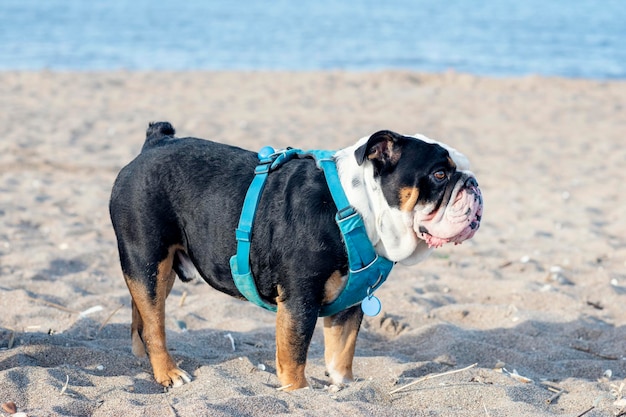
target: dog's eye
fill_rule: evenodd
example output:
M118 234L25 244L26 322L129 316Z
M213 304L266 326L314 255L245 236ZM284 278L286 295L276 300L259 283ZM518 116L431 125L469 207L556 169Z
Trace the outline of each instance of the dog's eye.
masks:
M445 171L441 170L436 172L433 175L435 179L440 180L444 180L446 177Z

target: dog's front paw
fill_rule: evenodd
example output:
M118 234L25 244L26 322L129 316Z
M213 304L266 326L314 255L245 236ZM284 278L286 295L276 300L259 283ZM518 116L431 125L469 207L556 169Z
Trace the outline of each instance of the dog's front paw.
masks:
M178 367L174 367L167 370L164 370L160 372L155 371L154 376L157 382L166 387L174 387L174 388L182 386L183 384L191 382L192 378L188 373Z
M354 382L354 378L350 375L351 376L332 376L331 374L331 381L333 385L341 386L348 385L353 382Z
M352 383L354 379L352 371L347 369L333 369L332 367L328 367L326 374L330 379L333 385L341 386L346 385Z

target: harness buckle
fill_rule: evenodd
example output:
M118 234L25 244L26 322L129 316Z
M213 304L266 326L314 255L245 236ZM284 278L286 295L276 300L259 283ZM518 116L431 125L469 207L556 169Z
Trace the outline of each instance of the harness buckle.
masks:
M356 210L351 206L347 206L337 211L336 217L338 220L342 220L347 218L355 214Z
M261 161L255 168L255 175L268 174L270 171L272 160L267 160L269 161Z
M236 239L237 241L250 242L250 237L251 235L250 230L248 230L237 228L235 231Z

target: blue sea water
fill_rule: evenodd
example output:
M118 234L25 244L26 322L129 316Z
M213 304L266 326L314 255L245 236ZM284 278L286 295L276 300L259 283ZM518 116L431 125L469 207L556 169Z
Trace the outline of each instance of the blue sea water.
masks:
M118 69L141 70L315 70L338 69L354 70L409 69L431 72L451 70L490 76L513 76L534 74L603 79L626 79L626 0L391 0L319 1L201 0L0 0L0 70L105 70Z

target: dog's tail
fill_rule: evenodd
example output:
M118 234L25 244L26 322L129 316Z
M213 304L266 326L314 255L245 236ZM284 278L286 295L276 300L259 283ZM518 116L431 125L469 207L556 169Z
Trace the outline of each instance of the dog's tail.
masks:
M156 146L168 141L174 139L175 131L172 125L168 122L164 121L165 122L150 122L146 132L146 139L141 151Z

